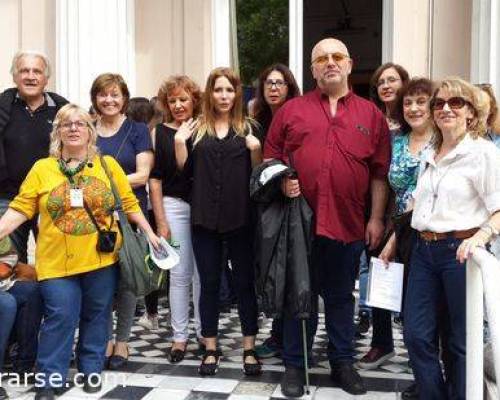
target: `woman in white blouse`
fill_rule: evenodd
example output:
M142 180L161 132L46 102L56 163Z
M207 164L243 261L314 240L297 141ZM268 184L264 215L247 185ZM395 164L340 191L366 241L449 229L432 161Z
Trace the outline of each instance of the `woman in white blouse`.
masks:
M448 399L451 392L454 399L465 399L465 287L465 262L478 246L485 246L500 229L500 151L490 142L482 138L486 130L483 117L487 110L484 98L476 87L458 78L449 78L440 83L431 101L431 107L437 130L437 141L434 151L428 154L424 171L417 184L412 222L412 227L417 230L417 241L412 258L406 299L404 335L415 377L420 389L421 399ZM445 382L439 360L437 333L438 303L446 300L449 329L448 346L452 368Z

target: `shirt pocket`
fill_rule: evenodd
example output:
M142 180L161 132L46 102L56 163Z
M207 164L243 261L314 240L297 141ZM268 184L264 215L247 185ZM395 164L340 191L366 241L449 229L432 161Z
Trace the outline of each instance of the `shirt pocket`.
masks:
M352 121L348 121L348 122L332 129L337 130L337 140L342 149L356 160L365 162L366 160L370 158L374 151L373 138L374 133L372 128L365 124Z

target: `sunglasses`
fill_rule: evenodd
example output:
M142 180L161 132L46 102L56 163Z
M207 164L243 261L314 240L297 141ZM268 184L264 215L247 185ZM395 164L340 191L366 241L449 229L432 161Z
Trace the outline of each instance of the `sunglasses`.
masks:
M444 105L448 104L449 108L453 110L457 110L462 108L466 105L468 105L471 103L462 97L452 97L447 100L440 98L435 98L432 103L432 108L435 112L437 110L441 110L446 106Z
M344 60L349 59L350 59L350 57L342 53L338 52L334 53L330 53L319 56L315 58L311 63L316 64L321 66L325 65L329 62L330 56L336 64Z

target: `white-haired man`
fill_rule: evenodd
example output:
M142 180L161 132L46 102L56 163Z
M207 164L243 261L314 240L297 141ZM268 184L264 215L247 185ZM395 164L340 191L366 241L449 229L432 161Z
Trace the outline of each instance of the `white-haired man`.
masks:
M48 156L50 133L52 129L52 122L58 110L68 101L57 94L45 91L50 75L50 66L48 58L42 53L31 51L19 51L13 58L11 68L12 77L16 87L6 90L0 94L0 216L6 211L9 203L16 195L22 182L33 165L38 159ZM21 263L27 263L27 243L30 230L36 231L36 221L32 220L25 223L12 234L11 238L18 252Z

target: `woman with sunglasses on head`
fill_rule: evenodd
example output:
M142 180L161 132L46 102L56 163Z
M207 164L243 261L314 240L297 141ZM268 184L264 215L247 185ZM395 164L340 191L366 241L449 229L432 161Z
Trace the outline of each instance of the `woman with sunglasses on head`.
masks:
M380 66L374 73L370 81L371 98L384 113L390 130L394 131L400 128L400 121L398 121L396 110L396 100L398 95L398 91L409 81L409 73L400 65L389 62Z
M238 308L243 334L243 359L244 371L248 376L261 373L261 367L254 350L257 331L257 303L254 289L253 250L252 243L253 231L250 221L250 207L249 182L252 166L260 163L262 159L260 142L254 134L255 128L243 115L241 82L238 76L229 68L216 68L209 74L203 98L202 113L198 127L193 126L176 135L176 157L179 168L184 169L187 175L193 178L191 210L193 247L201 283L200 310L202 333L207 348L198 372L202 375L214 375L218 368L220 355L217 349L217 342L219 311L218 305L222 263L222 243L227 242L228 255L232 262L233 280L238 297ZM193 134L193 149L189 157L186 143Z
M465 324L465 292L466 288L465 263L477 247L483 247L498 234L500 224L500 151L490 142L483 138L487 128L484 123L488 108L479 89L459 78L448 78L440 83L434 93L431 103L432 114L436 127L436 138L433 148L425 157L425 167L418 181L414 195L413 215L411 225L417 232L417 240L412 254L404 313L405 317L404 336L421 399L448 399L449 388L456 399L465 399L465 357L466 353ZM439 347L437 339L439 304L444 297L446 302L449 331L447 346L451 365L445 381L439 359Z
M116 159L127 175L128 180L139 202L143 214L148 215L146 185L153 162L153 156L151 139L148 128L145 123L136 122L125 115L130 98L128 87L122 76L118 74L106 73L100 75L94 80L90 92L92 104L98 115L96 125L97 135L97 146L102 154L111 156ZM111 319L109 328L110 334L106 356L109 361L109 369L117 369L127 362L129 354L127 343L129 339L136 307L137 299L133 293L119 285L116 298L116 309L117 319L115 344L113 346L113 328Z
M166 122L157 124L153 132L155 145L155 161L150 180L150 196L159 235L167 239L172 238L180 247L180 263L170 271L170 279L169 300L173 333L173 342L169 356L170 361L174 363L183 361L187 346L191 287L194 307L195 327L198 340L202 342L199 312L200 285L192 248L190 199L191 191L191 181L176 168L175 137L190 135L196 126L201 107L201 91L197 84L187 76L176 75L168 78L159 89L158 98L165 111ZM188 141L188 151L191 152L191 143ZM152 300L147 298L148 304Z
M276 63L269 66L263 70L259 77L252 116L260 124L263 135L261 139L263 143L274 114L287 101L295 97L300 96L300 90L292 73L286 65L280 63ZM282 347L282 328L280 319L274 319L272 325L271 336L264 341L262 345L256 346L256 352L260 358L269 358L279 355Z
M431 148L434 131L430 107L430 99L432 95L432 82L424 78L415 78L406 83L400 90L394 110L395 115L400 115L401 129L394 133L392 140L392 158L388 177L391 188L395 195L395 205L394 216L399 217L408 210L412 194L416 186L421 160L426 151ZM374 369L395 355L392 332L391 311L373 308L373 331L371 348L367 354L358 361L358 366L363 369ZM396 257L396 236L393 232L379 256L384 262L394 261ZM407 260L397 259L398 262L403 262L407 268Z

